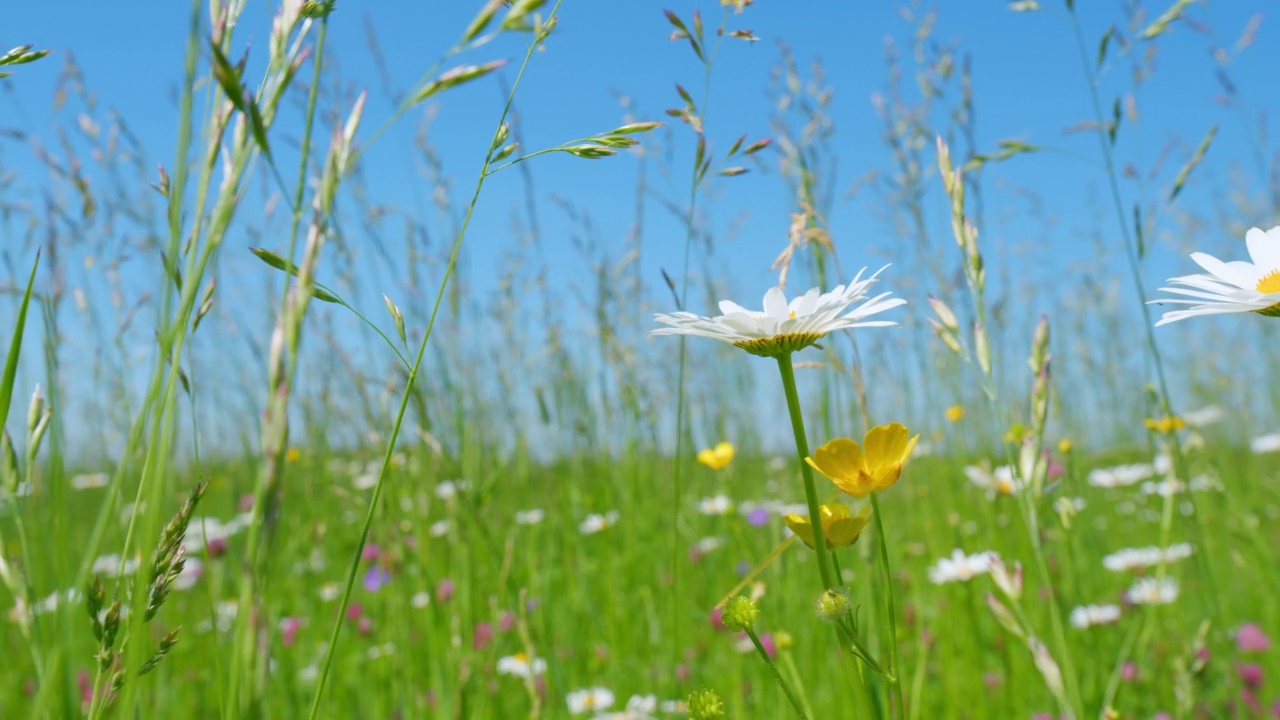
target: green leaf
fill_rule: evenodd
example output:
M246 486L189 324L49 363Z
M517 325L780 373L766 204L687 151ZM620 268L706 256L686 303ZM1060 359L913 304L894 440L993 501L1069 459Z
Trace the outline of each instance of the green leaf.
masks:
M299 276L299 270L293 263L277 254L263 248L250 248L251 252L272 267L295 277ZM345 302L337 295L319 283L313 283L312 296L321 301L347 306Z
M40 259L40 253L38 250L30 273L29 278L16 318L3 374L0 378L0 426L7 417L10 406L16 375L20 349L35 278Z
M1117 97L1113 103L1112 120L1109 126L1108 131L1109 142L1113 146L1115 145L1117 133L1122 119L1121 106L1120 98Z
M1115 26L1111 25L1101 38L1097 58L1097 65L1099 68L1104 64L1107 54L1109 43L1115 34Z
M228 98L237 110L245 112L244 100L245 92L241 83L239 70L231 64L219 46L211 39L209 43L213 58L213 74Z

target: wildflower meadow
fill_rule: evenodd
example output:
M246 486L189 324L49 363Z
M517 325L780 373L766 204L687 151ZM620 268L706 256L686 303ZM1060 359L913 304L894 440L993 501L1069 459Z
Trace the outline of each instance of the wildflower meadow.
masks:
M824 3L771 0L677 0L669 4L500 0L442 3L215 0L72 9L46 4L0 9L0 334L8 339L0 385L0 718L858 718L1185 719L1280 718L1280 414L1268 348L1280 325L1280 125L1274 117L1280 46L1269 3L1219 0Z

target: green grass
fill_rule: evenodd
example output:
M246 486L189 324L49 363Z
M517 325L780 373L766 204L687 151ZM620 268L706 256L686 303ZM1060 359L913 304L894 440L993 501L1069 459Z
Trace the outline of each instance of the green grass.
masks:
M309 4L270 45L261 79L241 76L242 36L208 36L204 3L194 2L179 106L177 159L156 179L115 148L97 148L96 163L119 181L104 188L59 171L48 181L67 219L50 238L97 260L76 265L55 253L14 270L6 287L15 309L0 409L11 407L0 516L0 607L15 609L1 625L0 717L564 717L572 690L608 687L619 711L633 694L674 702L711 688L733 718L807 717L970 717L1098 716L1245 717L1245 690L1265 708L1280 698L1271 684L1246 689L1241 667L1256 662L1264 679L1280 672L1275 653L1238 649L1235 632L1247 622L1280 634L1277 456L1250 452L1247 438L1275 412L1264 368L1161 353L1148 318L1105 299L1104 279L1078 273L1085 307L1064 307L1055 291L1006 282L989 294L986 279L1015 271L981 233L985 165L1037 161L1033 146L955 153L966 182L952 176L936 136L973 137L970 71L932 39L929 16L912 18L913 59L891 55L882 115L892 159L881 207L898 234L893 270L875 287L912 300L890 316L906 328L835 334L794 357L807 447L897 421L926 436L897 484L876 497L879 515L854 546L836 551L853 621L838 631L817 616L822 555L788 539L779 513L748 514L751 505L808 507L835 494L822 476L808 499L787 402L773 363L706 340L646 339L653 311L704 310L726 296L749 305L761 292L714 274L712 248L724 238L708 210L748 163L774 164L797 214L776 266L791 292L848 281L857 266L831 226L835 145L819 65L805 77L785 47L771 91L780 101L773 142L707 139L704 118L740 21L728 7L711 26L682 8L667 18L700 72L683 83L670 126L628 124L539 150L518 145L520 81L561 11L559 4L489 2L376 130L363 128L364 100L323 96L328 3ZM553 152L618 163L627 148L675 141L681 152L637 156L637 229L652 203L679 217L688 229L682 262L662 284L639 274L642 233L614 242L596 237L589 208L558 201L582 232L573 242L587 269L576 292L587 326L565 319L566 290L550 286L534 252L536 221L503 261L498 293L476 298L452 274L474 254L466 230L489 176ZM485 42L515 39L524 53L490 122L495 138L476 164L476 186L457 198L444 174L432 180L451 223L449 243L410 246L388 289L367 285L374 272L324 277L358 230L345 205L365 208L359 156L418 105L498 70ZM1101 558L1122 548L1191 542L1193 558L1142 571L1181 583L1174 603L1125 607L1118 623L1081 630L1067 625L1074 606L1119 603L1135 574L1106 571ZM1212 476L1218 487L1171 498L1087 484L1089 471L1167 450L1181 477ZM156 217L136 288L93 268L128 262L86 232L98 207ZM988 576L937 585L928 569L955 549L994 552L1025 570L1022 598L1010 599ZM256 251L268 305L220 290L221 264L240 222L272 241ZM1114 193L1133 288L1144 298L1144 227L1126 224L1138 206L1165 213L1209 150L1185 161L1170 195L1142 191L1131 209ZM991 497L963 476L967 463L1014 461L1025 447L1063 467L1030 472L1032 491ZM198 483L208 483L188 527L187 571L170 587L152 578L153 553L182 531L171 522ZM761 643L776 654L772 667L713 621L713 609L739 592L756 599ZM1190 405L1193 397L1234 408L1219 425L1158 435L1141 423ZM72 317L64 278L124 291L136 305L84 302L85 327ZM1100 166L1118 188L1115 128L1099 116ZM697 448L730 440L738 457L720 472L694 462ZM500 659L521 654L546 661L536 681L498 673ZM253 217L256 182L280 193L283 221ZM932 336L925 294L939 295L960 319ZM53 416L24 413L29 377L40 378ZM1125 355L1098 341L1125 333L1147 340ZM237 530L209 546L191 539L215 522ZM700 500L728 496L736 512L703 514ZM855 638L897 684L853 658ZM103 616L92 620L84 596L101 581ZM301 150L296 168L277 163L285 136ZM75 473L106 472L102 486L78 490ZM41 53L4 55L16 76ZM1261 322L1249 348L1267 348L1273 328ZM1206 330L1205 344L1233 348L1237 339ZM599 533L581 530L589 516L612 516ZM140 565L131 572L100 559L114 554ZM994 598L1014 617L1003 626L988 604ZM1095 88L1097 70L1087 57L1081 82ZM907 90L904 67L931 81ZM1149 29L1154 43L1181 7ZM966 408L959 422L942 420L955 402ZM532 508L545 514L536 524L516 521Z

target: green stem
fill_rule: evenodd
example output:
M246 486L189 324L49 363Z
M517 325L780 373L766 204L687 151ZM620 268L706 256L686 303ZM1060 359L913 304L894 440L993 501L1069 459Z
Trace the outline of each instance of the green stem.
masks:
M834 587L821 520L813 473L806 460L810 455L796 386L792 361L790 352L776 356L785 392L805 489L806 499L813 531L815 551L823 588L830 589Z
M896 699L897 717L901 720L906 718L905 705L899 675L899 658L896 622L896 603L890 564L887 549L887 541L876 494L873 492L870 497L878 542L880 558L884 572L889 633L889 645L888 678L890 685L890 693Z
M754 630L746 627L745 632L749 636L758 653L768 666L801 720L808 720L808 717L801 703L779 671L775 664L762 644Z

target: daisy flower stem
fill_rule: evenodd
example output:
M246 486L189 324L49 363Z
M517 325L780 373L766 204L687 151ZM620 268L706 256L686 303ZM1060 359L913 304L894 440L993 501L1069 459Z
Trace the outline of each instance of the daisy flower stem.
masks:
M834 587L819 507L813 472L805 459L810 455L795 381L794 370L790 353L783 353L776 356L785 393L802 474L814 539L814 543L823 589L830 589Z
M905 708L901 685L898 676L899 659L896 620L896 605L892 574L887 549L887 542L876 493L872 492L870 497L878 542L880 558L884 573L889 637L888 648L889 654L887 666L890 691L896 703L896 718L906 718Z
M745 632L751 640L761 658L764 660L796 712L798 718L802 720L809 720L802 704L783 677L754 630L746 627Z

